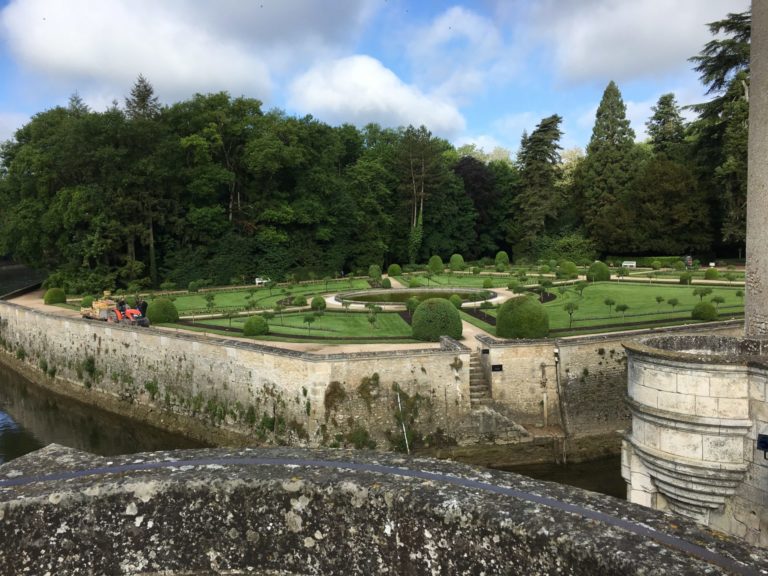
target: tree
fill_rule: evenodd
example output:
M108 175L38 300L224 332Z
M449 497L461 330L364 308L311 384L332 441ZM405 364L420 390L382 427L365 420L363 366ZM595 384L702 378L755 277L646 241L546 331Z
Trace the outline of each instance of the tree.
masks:
M671 299L667 300L668 305L670 305L674 312L674 308L679 304L679 300L676 298L669 298Z
M665 301L665 298L662 296L657 295L655 298L655 299L657 303L658 306L659 305ZM659 312L659 309L657 305L657 313Z
M500 308L497 315L496 335L501 338L545 338L549 332L549 320L546 308L534 298L524 297L517 297L506 301Z
M566 312L568 313L569 317L569 328L572 328L573 315L579 307L575 302L567 302L563 307Z
M621 313L622 315L622 319L624 319L626 311L629 309L629 305L621 303L623 304L618 304L614 307L616 311Z
M522 182L519 192L513 203L516 209L514 215L516 221L514 225L515 232L511 239L515 244L515 252L532 256L538 238L546 233L556 219L561 201L557 182L559 174L560 151L559 141L562 134L560 129L561 117L556 114L541 120L530 135L523 134L517 160Z
M584 290L589 286L588 282L584 281L579 281L574 284L574 287L578 293L580 297L583 297L583 294Z
M671 159L676 159L680 157L685 136L685 128L682 115L673 93L668 93L661 96L656 105L651 108L653 113L646 123L647 131L653 151L656 155L661 155Z
M612 311L612 307L614 306L615 302L616 301L610 298L605 298L604 303L609 309L609 315L611 315Z
M150 82L140 73L130 92L130 96L125 98L126 114L130 120L139 119L147 120L156 118L160 111L160 107L158 98L154 93L154 89Z
M428 271L435 275L439 275L443 273L445 268L444 264L442 260L439 255L434 255L430 257L428 264Z
M724 303L726 299L722 296L718 295L711 297L710 301L715 304L716 309L719 310L719 305Z
M460 271L465 268L465 264L463 256L455 253L451 255L449 263L449 267L452 272Z
M636 170L635 135L626 116L626 108L617 85L612 80L606 88L597 110L595 123L585 158L574 175L574 182L583 197L584 210L583 215L585 226L589 235L596 243L599 250L606 251L613 246L629 244L631 229L631 210L629 202Z
M307 325L308 333L309 336L311 333L311 325L315 322L317 318L314 314L306 314L303 318L303 323Z
M700 300L701 302L705 296L707 296L712 293L712 288L706 287L696 287L698 288L694 288L693 292L694 296L699 296Z

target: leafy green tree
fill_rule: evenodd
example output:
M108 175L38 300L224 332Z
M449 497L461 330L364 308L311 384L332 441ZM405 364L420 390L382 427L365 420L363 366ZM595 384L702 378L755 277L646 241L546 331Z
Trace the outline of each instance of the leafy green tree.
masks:
M321 311L326 309L326 302L323 297L318 295L312 298L310 306L313 311Z
M307 325L308 335L312 334L311 333L311 325L316 321L317 317L313 314L308 314L303 317L303 323Z
M676 298L671 298L667 300L667 304L671 306L674 312L674 308L679 304L679 300Z
M682 115L673 93L668 93L661 96L656 105L651 108L652 114L646 123L647 131L653 151L656 155L663 156L670 159L679 159L682 155L685 136L685 127Z
M611 298L607 298L604 300L604 304L609 307L609 315L613 314L612 313L612 308L615 304L617 302Z
M698 287L693 289L693 292L694 296L699 296L700 300L701 302L705 296L707 296L712 293L712 288L706 287Z
M621 313L623 319L625 316L625 314L629 307L627 304L618 304L614 307L616 311Z
M498 251L495 257L495 264L497 268L501 268L506 269L508 268L510 263L510 259L506 251Z
M659 305L665 301L665 298L662 296L657 295L655 298L656 301L658 306ZM657 314L659 311L659 307L657 306Z
M583 213L584 224L590 237L594 240L599 250L606 251L613 246L630 244L630 235L633 228L630 203L637 165L634 141L635 135L626 116L626 108L617 85L612 81L606 87L597 110L595 123L585 158L574 175L574 184L580 190L584 200Z
M515 252L532 256L538 237L548 232L556 218L561 201L557 182L559 174L560 149L559 142L562 133L560 129L561 117L554 115L543 119L529 135L523 134L517 161L522 182L519 192L514 200L515 212Z
M246 320L243 326L243 335L247 337L263 335L268 334L269 330L269 326L267 320L261 316L252 316Z
M725 298L722 296L718 295L711 297L710 301L715 304L716 309L719 310L719 305L723 304L725 302Z

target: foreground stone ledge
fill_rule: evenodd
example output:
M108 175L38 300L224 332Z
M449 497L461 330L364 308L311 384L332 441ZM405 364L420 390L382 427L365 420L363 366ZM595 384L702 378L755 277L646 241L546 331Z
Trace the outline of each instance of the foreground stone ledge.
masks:
M617 574L768 574L768 563L763 552L705 530L692 523L597 494L509 474L438 461L358 452L285 449L178 451L104 458L53 445L0 467L0 574L241 574Z

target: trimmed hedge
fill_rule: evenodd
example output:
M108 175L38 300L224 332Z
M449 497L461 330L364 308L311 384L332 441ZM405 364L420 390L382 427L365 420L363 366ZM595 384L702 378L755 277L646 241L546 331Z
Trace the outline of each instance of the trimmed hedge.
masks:
M389 277L395 276L399 276L402 275L402 269L400 265L398 264L390 264L387 271Z
M415 297L410 297L406 302L405 306L409 314L413 315L416 309L419 305L421 303L419 299Z
M326 309L326 303L325 299L321 296L314 296L311 302L311 309L315 311L321 311Z
M449 265L450 271L462 271L465 267L465 262L463 256L460 254L453 254L450 258Z
M424 301L418 306L413 314L412 323L413 337L420 340L431 341L438 341L442 335L457 339L462 336L462 323L458 310L447 300L443 298L432 298Z
M431 272L436 275L443 274L445 269L444 263L439 255L434 255L429 259L427 268Z
M44 303L48 305L52 304L65 303L66 301L66 294L63 288L54 287L47 290L44 296Z
M381 279L382 272L380 266L376 264L371 264L368 269L368 276L373 280L377 281Z
M457 310L461 308L463 301L461 297L457 294L453 294L449 297L449 301Z
M509 300L501 306L497 315L496 334L499 338L531 339L544 338L549 334L549 321L547 311L537 299L529 297L518 297Z
M261 316L253 316L248 318L244 324L243 331L243 335L247 337L263 335L267 334L269 331L269 327L266 319Z
M91 307L94 300L95 300L94 296L88 295L82 298L80 306L84 308L86 308Z
M297 295L292 298L291 305L293 306L300 307L307 306L307 300L305 296L301 295Z
M691 315L692 319L706 321L712 321L718 319L719 315L715 306L710 302L702 301L695 305Z
M392 288L391 280L388 278L383 278L381 281L381 288L388 289Z
M574 279L578 277L578 267L574 262L566 260L562 260L559 264L556 274L557 278Z
M691 273L681 273L679 277L679 284L684 285L691 285L692 283L692 279L693 277Z
M704 274L704 278L707 280L716 280L720 278L720 274L718 270L715 268L707 268Z
M587 280L591 282L608 281L610 280L610 270L608 266L604 263L600 261L595 261L589 268L587 272Z
M497 269L501 266L504 270L509 267L510 261L509 257L506 251L500 251L496 254L494 262Z
M179 320L178 310L172 301L166 298L157 298L150 302L147 309L147 317L152 324L173 323Z

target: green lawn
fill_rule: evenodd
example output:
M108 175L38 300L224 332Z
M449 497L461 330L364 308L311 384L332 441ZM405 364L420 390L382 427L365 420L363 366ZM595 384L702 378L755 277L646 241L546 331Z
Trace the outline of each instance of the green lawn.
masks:
M256 310L273 308L279 300L285 299L289 291L292 296L303 295L309 300L314 295L354 289L364 289L370 287L366 280L355 279L350 281L344 280L332 280L327 283L319 282L312 284L302 284L274 287L271 291L267 288L244 288L240 290L212 291L186 294L177 296L174 302L180 315L205 314L209 312L218 313L243 310L252 302ZM205 297L209 292L215 295L213 308L209 311Z
M397 278L403 285L407 287L410 278L418 277L424 288L433 286L442 287L473 288L483 288L484 280L491 279L494 288L506 288L510 282L519 280L514 276L510 275L493 275L489 274L479 275L472 275L460 274L454 275L445 274L441 275L436 275L428 279L423 275L412 275L399 277ZM531 285L538 282L538 277L529 277L524 284ZM549 278L551 281L555 278Z
M329 311L316 318L309 330L304 320L308 313L285 313L281 315L277 315L269 321L271 336L288 335L343 338L345 337L354 338L364 337L369 338L396 338L411 339L411 327L396 313L382 312L376 315L376 321L374 325L369 324L367 313ZM230 322L226 319L211 319L198 322L213 327L230 327ZM232 318L231 327L242 329L247 317Z

